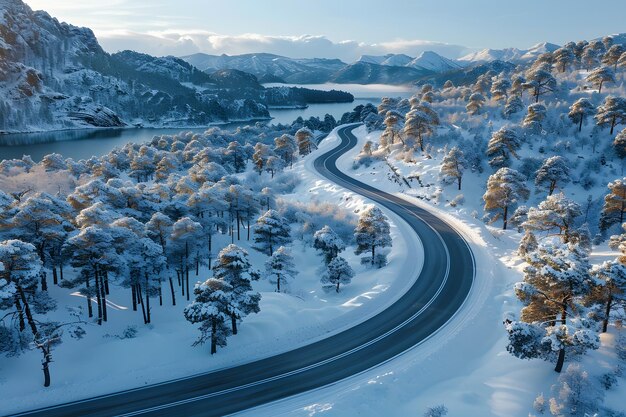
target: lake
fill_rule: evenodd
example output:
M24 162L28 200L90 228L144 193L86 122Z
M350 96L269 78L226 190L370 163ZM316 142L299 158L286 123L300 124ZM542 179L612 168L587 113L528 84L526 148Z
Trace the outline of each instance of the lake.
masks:
M21 158L24 154L29 155L38 163L46 154L56 153L78 160L106 154L115 147L131 142L139 143L149 141L156 135L171 135L184 131L190 131L200 133L205 131L208 127L198 127L194 128L159 128L93 129L86 129L6 135L0 135L0 160L6 159ZM382 85L329 84L314 85L292 85L296 86L324 90L333 89L347 91L356 96L353 103L339 103L311 104L307 109L272 109L270 112L273 119L270 123L290 124L299 117L306 119L313 117L323 118L325 114L330 114L338 120L346 112L350 111L359 104L372 103L377 106L382 97L388 96L397 97L410 97L414 91L409 87ZM219 126L225 129L241 126L240 122ZM283 84L266 84L266 86L283 86Z

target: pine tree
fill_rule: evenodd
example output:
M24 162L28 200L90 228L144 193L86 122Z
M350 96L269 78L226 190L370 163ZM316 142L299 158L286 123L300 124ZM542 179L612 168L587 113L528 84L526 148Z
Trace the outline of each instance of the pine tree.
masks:
M466 107L468 114L473 115L479 114L482 107L486 101L485 97L481 94L476 92L469 97L469 101Z
M201 335L193 345L203 344L209 339L211 344L211 354L217 353L217 347L225 347L227 343L227 337L231 335L231 330L227 323L230 318L230 314L228 302L228 295L232 290L228 283L222 280L211 278L204 282L197 284L194 288L194 293L195 297L194 301L185 308L184 315L187 320L192 323L201 323L200 327Z
M526 76L527 81L524 83L523 87L532 91L532 94L535 99L535 103L538 103L540 97L545 94L556 90L557 84L556 80L550 70L550 64L542 64L530 69Z
M277 292L281 292L281 282L284 284L294 279L298 272L296 271L292 256L288 249L281 245L265 263L265 277L273 284L277 284Z
M578 131L581 132L583 123L586 117L594 113L595 108L591 102L586 98L580 98L570 106L568 116L573 122L578 124Z
M372 266L377 265L381 267L386 263L385 259L377 259L376 248L392 247L392 242L390 232L390 226L386 217L380 209L372 205L371 207L362 212L355 230L355 238L357 246L355 253L357 255L364 253L370 252L371 256L364 259L361 261L371 263Z
M511 87L511 83L508 79L504 78L497 78L493 83L491 87L491 93L493 100L498 101L507 101L508 97L508 92Z
M408 113L407 113L403 131L406 139L417 144L422 152L424 151L424 136L432 132L432 118L425 112L416 108L414 108Z
M600 217L600 229L604 231L608 229L615 224L622 224L624 221L624 214L626 211L626 178L618 179L608 184L609 192L604 199L604 205Z
M613 66L613 71L616 71L620 58L626 51L625 47L620 44L615 44L610 47L604 55L601 62L608 66Z
M613 142L613 146L619 158L623 159L626 158L626 128L625 128L619 133L618 133Z
M290 227L287 221L276 211L270 209L257 219L256 223L253 229L254 239L255 244L254 249L271 256L275 247L288 244L291 240L290 231Z
M286 164L292 166L293 162L296 157L298 149L297 143L294 137L288 134L284 134L274 139L274 153L280 157L284 162Z
M598 384L592 380L587 372L583 370L579 364L569 364L564 373L559 376L558 383L552 386L554 396L550 398L549 402L550 408L550 413L555 416L581 417L594 416L599 416L600 406L602 402L604 394Z
M323 228L315 232L313 238L314 238L313 245L314 248L322 252L326 264L331 263L329 262L340 254L346 247L345 243L342 240L334 231L330 226L326 225Z
M488 143L487 156L491 158L489 161L489 165L495 168L500 168L508 165L511 155L517 158L517 154L516 152L521 146L519 138L515 130L508 127L503 127L494 133Z
M528 212L527 219L522 226L525 230L536 231L543 231L547 232L557 229L563 243L569 243L575 219L582 214L580 207L577 203L567 198L561 193L557 194L548 196L537 208L530 208Z
M32 304L41 314L54 309L55 305L44 293L37 290L37 281L42 267L42 263L34 246L19 240L9 240L0 242L0 309L10 309L14 318L19 324L19 332L24 332L27 324L31 332L34 344L43 354L42 365L44 376L44 386L48 387L50 383L50 374L49 365L52 360L51 355L51 343L43 328L42 324L35 319L33 315Z
M548 190L548 195L552 195L557 185L562 186L570 182L570 172L568 162L563 156L554 156L544 160L543 164L536 173L535 181L535 185L539 187L543 186L547 186Z
M539 133L542 129L542 123L546 117L547 113L547 109L543 104L539 103L535 103L528 106L528 111L523 121L522 126L526 128L535 133Z
M529 230L527 230L521 240L518 249L518 255L525 257L530 253L536 250L538 246L537 240L534 234Z
M613 135L615 125L626 123L626 98L607 96L602 106L598 107L595 117L594 117L598 126L610 125L610 134Z
M450 178L457 181L458 186L458 190L461 190L463 172L467 167L468 164L463 152L455 145L445 156L442 161L440 172L440 175L445 178Z
M219 252L213 272L214 279L222 280L228 284L231 290L226 293L226 298L228 305L228 311L231 321L231 329L233 334L237 335L237 322L252 313L257 313L260 311L259 304L261 297L259 293L252 290L250 276L250 264L247 251L233 244L230 244Z
M307 128L302 128L296 132L295 137L299 150L299 154L303 156L307 155L311 152L311 148L316 146L313 142L314 137L312 132Z
M566 47L562 47L553 52L554 61L557 67L559 67L560 71L564 73L566 69L574 63L576 59L576 57L572 49Z
M524 305L521 314L521 319L524 324L510 323L506 326L509 333L509 352L521 358L541 357L547 360L554 360L554 353L558 353L555 371L560 372L563 366L567 350L580 353L589 348L594 349L599 346L599 339L589 322L579 314L583 311L581 301L590 289L589 261L586 252L575 245L568 245L552 241L546 241L526 256L527 266L524 270L524 281L516 284L515 289L516 295Z
M509 118L514 114L519 112L524 109L524 105L519 95L511 95L507 100L503 111L503 115L507 118Z
M622 304L626 302L626 265L617 260L606 261L599 265L594 265L591 270L591 275L594 279L596 288L592 293L591 298L592 302L602 304L603 310L603 317L602 332L607 332L609 322L612 309L618 304Z
M322 276L321 281L325 288L334 289L338 294L341 284L345 285L349 284L354 276L354 272L346 260L342 256L337 256L327 265L325 273Z
M601 93L602 87L604 83L609 82L615 83L615 75L613 70L609 67L603 67L605 66L594 69L586 78L587 81L592 83L594 86L598 88L598 93Z
M203 229L201 224L188 217L183 217L173 224L170 237L171 245L171 253L177 263L176 269L178 274L181 285L181 294L186 296L188 301L190 298L189 272L195 260L197 271L200 260L200 252L202 247L203 237Z
M267 161L271 157L273 153L270 147L260 142L257 142L254 147L255 151L252 158L254 164L254 168L260 175L266 168Z
M485 211L502 210L503 222L503 229L507 230L508 214L509 209L520 201L524 201L528 199L530 192L526 185L524 176L517 171L509 168L500 168L497 172L490 176L487 183L487 189L483 197L485 204Z
M396 143L396 140L404 143L401 132L402 132L403 126L401 122L401 116L395 111L389 111L386 112L384 121L385 127L380 139L381 147L386 148Z

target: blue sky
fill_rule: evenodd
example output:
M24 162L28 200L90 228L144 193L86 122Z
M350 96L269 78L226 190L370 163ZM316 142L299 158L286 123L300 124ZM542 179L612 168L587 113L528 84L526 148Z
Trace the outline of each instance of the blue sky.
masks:
M63 21L92 28L105 48L110 51L133 49L158 55L166 54L183 55L196 52L219 53L273 52L295 57L336 57L349 61L365 53L378 54L392 52L416 55L425 50L432 49L454 59L471 49L515 47L525 48L544 40L560 44L570 40L591 39L605 34L626 32L626 0L528 0L520 1L498 0L400 0L393 1L351 0L233 0L227 1L203 0L25 0L33 9L43 9Z

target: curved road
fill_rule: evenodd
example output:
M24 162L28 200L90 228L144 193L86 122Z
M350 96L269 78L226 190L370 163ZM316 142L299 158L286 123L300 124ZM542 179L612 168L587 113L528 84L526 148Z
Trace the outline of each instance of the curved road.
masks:
M459 309L470 291L475 271L472 253L464 240L454 229L434 215L399 198L352 179L337 169L336 162L340 156L356 145L357 141L352 131L356 126L352 125L338 129L341 145L315 159L315 168L330 180L370 199L396 213L406 221L424 243L424 266L416 282L397 302L370 319L347 330L312 344L275 356L238 366L191 377L19 414L31 416L131 416L140 415L163 416L214 416L230 414L336 382L385 362L418 344L440 329Z

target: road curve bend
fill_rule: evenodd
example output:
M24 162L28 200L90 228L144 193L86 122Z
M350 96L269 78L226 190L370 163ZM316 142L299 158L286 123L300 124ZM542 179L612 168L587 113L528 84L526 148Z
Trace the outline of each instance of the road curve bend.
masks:
M220 416L234 413L327 385L349 377L386 362L422 342L447 323L461 307L470 291L475 273L473 254L465 240L448 224L433 214L402 199L355 180L340 171L336 165L337 159L358 143L351 131L358 126L350 125L337 130L342 142L335 148L317 158L313 164L319 173L341 186L364 196L394 212L407 222L422 240L424 248L424 261L422 270L414 285L391 306L366 321L330 337L291 351L242 365L135 389L21 413L15 415L48 417L67 416Z

